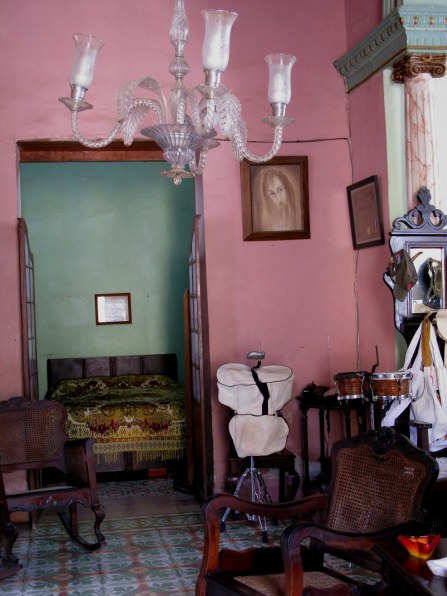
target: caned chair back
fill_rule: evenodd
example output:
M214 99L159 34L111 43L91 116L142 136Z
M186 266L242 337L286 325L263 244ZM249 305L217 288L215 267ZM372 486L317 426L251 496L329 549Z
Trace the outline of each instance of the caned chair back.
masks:
M45 400L33 401L18 397L0 403L0 459L3 471L12 471L16 469L36 469L48 467L54 467L65 471L64 452L64 445L67 440L64 430L64 426L67 416L65 408L62 404Z
M351 532L363 534L383 530L392 526L414 520L423 520L422 499L427 488L437 476L437 463L424 452L416 447L405 436L383 429L380 433L371 432L360 436L342 440L334 445L332 453L332 464L333 468L328 509L325 522L325 528L347 533Z

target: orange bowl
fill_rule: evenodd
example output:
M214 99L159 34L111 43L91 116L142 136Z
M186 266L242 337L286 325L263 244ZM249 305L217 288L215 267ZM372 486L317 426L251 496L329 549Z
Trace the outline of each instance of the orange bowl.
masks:
M431 557L435 548L441 539L441 535L437 534L428 534L430 535L418 536L409 536L399 535L398 540L412 556L423 559L427 559Z

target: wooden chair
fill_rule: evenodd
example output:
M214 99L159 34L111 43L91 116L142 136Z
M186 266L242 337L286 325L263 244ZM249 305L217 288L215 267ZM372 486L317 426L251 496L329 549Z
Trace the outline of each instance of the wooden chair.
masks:
M19 534L18 528L11 522L9 512L5 506L6 500L3 483L0 483L0 533L4 536L5 540L4 554L1 555L2 565L0 568L0 579L11 576L20 570L22 566L18 563L18 559L12 554L12 547Z
M438 533L445 537L447 536L447 509L445 506L447 495L447 478L441 475L433 484L425 500L424 505L427 512L427 522L429 525L431 533ZM428 432L433 424L415 420L406 419L405 414L397 419L395 427L397 431L409 437L411 427L416 428L416 445L425 451L434 458L447 458L447 447L437 451L430 451L429 438Z
M331 456L333 471L329 494L310 497L292 504L284 504L279 516L275 506L236 501L227 494L210 500L204 510L205 545L202 565L195 594L272 594L292 596L304 594L350 594L364 593L371 589L326 567L324 557L327 553L363 567L368 570L381 573L381 562L371 549L378 541L391 539L404 532L425 532L423 498L438 474L438 467L436 461L393 429L383 428L337 442L333 446ZM251 551L224 551L219 554L219 528L218 511L226 506L243 513L282 517L301 514L313 510L318 512L315 521L289 525L281 537L281 555L270 556L266 548L260 562ZM385 587L379 578L375 589L376 593ZM268 567L264 562L271 559L275 565ZM310 543L302 546L304 539L310 539ZM330 588L324 583L329 581L334 582Z
M271 546L251 547L244 550L220 549L221 524L220 519L227 508L249 516L264 516L273 518L290 520L296 516L304 516L324 511L327 503L327 496L322 494L306 497L299 501L284 503L267 504L245 500L229 494L219 494L211 497L203 507L204 537L204 552L201 567L196 585L196 596L233 594L254 595L268 594L274 596L284 595L283 556L279 545ZM321 592L336 595L353 594L353 586L324 574L313 573L311 578L329 590ZM288 591L286 596L299 596L302 591Z
M92 551L101 547L106 541L99 527L105 516L105 511L99 500L93 451L93 439L68 440L64 430L67 413L63 405L58 402L45 400L31 401L22 397L14 397L6 401L0 402L0 498L2 511L9 514L18 511L34 513L39 510L57 510L66 529L71 537L88 550ZM83 539L79 534L77 505L91 509L94 515L93 530L97 539L93 542ZM5 490L5 477L10 473L20 470L29 472L29 489L18 493L7 494L8 483ZM63 473L64 482L57 485L40 486L42 473L46 468L53 468ZM16 536L11 536L6 548L6 561L13 561L12 549Z

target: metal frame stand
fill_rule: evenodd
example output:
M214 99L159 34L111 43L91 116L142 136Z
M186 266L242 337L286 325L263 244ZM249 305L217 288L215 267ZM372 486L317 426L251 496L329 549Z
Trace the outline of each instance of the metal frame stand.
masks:
M250 479L251 501L259 503L265 503L272 504L272 500L260 471L255 467L254 460L254 456L250 456L250 467L246 468L239 478L233 495L238 497L244 481L248 475ZM266 517L252 516L247 514L247 518L251 521L253 521L258 517L261 531L262 542L268 542ZM222 518L220 526L221 533L226 530L226 521L232 509L227 508Z

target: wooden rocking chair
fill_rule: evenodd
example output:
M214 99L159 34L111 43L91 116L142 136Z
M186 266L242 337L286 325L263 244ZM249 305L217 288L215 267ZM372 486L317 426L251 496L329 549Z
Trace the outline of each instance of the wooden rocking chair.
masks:
M99 528L105 516L104 506L100 505L96 476L93 448L94 439L69 440L63 429L67 415L64 406L58 402L45 400L31 401L22 397L14 397L0 403L0 492L1 510L4 515L19 511L33 513L39 510L57 510L66 529L71 537L85 548L91 551L99 549L106 539ZM93 530L97 541L91 542L79 536L77 508L78 504L91 509L94 515ZM19 493L7 494L8 484L4 482L7 475L18 470L27 471L29 478L29 489ZM55 486L40 486L42 471L47 468L51 468L61 471L64 477L64 482ZM9 532L4 561L10 567L15 559L11 551L18 533ZM7 530L7 524L2 523L3 531Z

